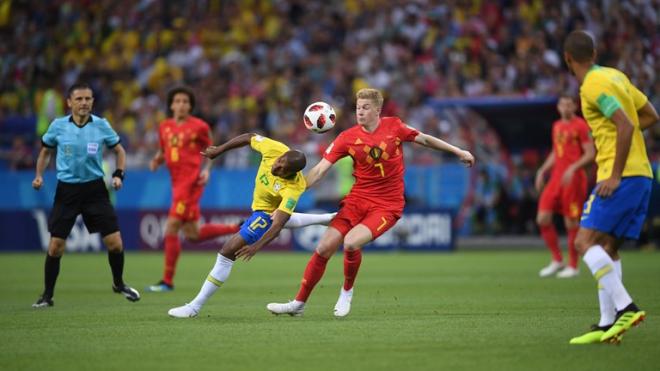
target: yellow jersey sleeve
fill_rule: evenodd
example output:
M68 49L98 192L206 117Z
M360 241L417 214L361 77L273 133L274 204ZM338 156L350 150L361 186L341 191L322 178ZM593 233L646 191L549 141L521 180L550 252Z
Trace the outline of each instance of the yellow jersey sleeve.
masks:
M638 89L629 81L628 82L628 87L636 110L640 110L648 101L648 100L647 96Z
M607 84L597 82L591 79L588 84L584 84L582 98L586 100L586 103L593 107L596 107L601 114L607 118L611 118L615 111L622 108L621 103L617 97L615 91Z
M277 209L282 211L288 214L292 214L301 196L305 189L304 178L300 172L299 177L303 179L303 183L295 183L286 188L280 193L281 197L281 201Z

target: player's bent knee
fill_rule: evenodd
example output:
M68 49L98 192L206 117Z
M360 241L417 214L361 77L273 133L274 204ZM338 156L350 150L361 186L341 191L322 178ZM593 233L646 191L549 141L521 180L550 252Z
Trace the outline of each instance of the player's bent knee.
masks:
M191 232L184 232L184 238L189 241L192 242L198 242L199 240L199 233Z
M541 227L550 225L552 222L552 215L550 214L538 214L536 220L537 225Z
M584 255L588 249L589 248L595 244L589 236L585 233L578 232L578 233L575 239L575 247L577 251L580 255Z
M57 257L62 256L65 250L66 244L66 240L64 239L54 237L50 239L48 250L48 255L49 255L53 257Z
M336 250L326 249L324 249L319 246L316 250L316 253L321 256L328 259L336 252Z
M362 246L360 246L356 244L345 243L344 246L344 250L347 251L355 251L361 249Z
M116 253L120 252L123 250L123 246L121 238L120 232L115 232L108 235L103 238L103 241L106 246L108 250L108 251Z
M174 234L178 234L179 230L181 229L182 223L180 220L175 218L169 217L167 220L165 230L166 228L165 234L170 234L170 235Z
M331 244L319 244L316 249L316 253L325 258L329 258L333 255L335 254L338 249L338 246L335 246Z
M115 253L118 253L123 251L123 246L120 241L120 243L114 244L106 244L108 251Z

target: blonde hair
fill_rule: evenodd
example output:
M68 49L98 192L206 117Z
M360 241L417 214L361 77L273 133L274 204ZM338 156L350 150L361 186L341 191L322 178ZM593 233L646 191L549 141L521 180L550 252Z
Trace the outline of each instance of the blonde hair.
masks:
M384 98L380 91L376 89L368 88L364 88L359 90L356 94L356 99L368 99L373 101L379 109L382 108Z

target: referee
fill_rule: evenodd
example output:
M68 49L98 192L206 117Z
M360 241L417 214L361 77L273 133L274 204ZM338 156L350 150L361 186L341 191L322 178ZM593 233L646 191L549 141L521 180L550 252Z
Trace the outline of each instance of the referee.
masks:
M102 149L104 144L116 153L116 169L112 175L112 185L115 190L121 188L124 176L125 151L120 143L120 139L107 120L91 114L94 99L91 87L84 83L76 83L68 89L67 104L71 111L71 115L55 119L50 125L42 138L42 147L37 161L35 178L31 185L38 191L43 183L42 175L49 162L53 150L57 149L56 162L58 182L53 206L48 223L51 236L44 268L45 286L42 296L31 306L38 308L53 306L54 287L59 273L61 257L65 250L65 243L78 215L82 214L84 223L90 233L100 232L104 243L108 249L108 258L113 278L113 291L122 294L130 301L134 302L140 300L140 294L134 289L125 284L122 277L124 265L124 257L123 246L114 209L110 202L103 178L102 161Z

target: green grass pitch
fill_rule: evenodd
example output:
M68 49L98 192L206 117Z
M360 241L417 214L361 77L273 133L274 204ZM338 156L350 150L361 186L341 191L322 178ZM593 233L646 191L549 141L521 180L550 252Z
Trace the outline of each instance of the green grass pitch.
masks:
M105 254L68 254L63 259L53 308L35 310L30 307L41 291L43 279L43 254L0 254L0 370L342 370L658 370L660 354L660 253L623 252L624 282L638 304L649 313L646 322L626 333L621 345L569 346L568 341L598 319L596 283L583 266L579 279L539 279L537 273L550 257L545 251L460 252L448 254L365 254L357 282L351 315L339 320L332 315L342 278L342 256L331 259L325 276L311 297L303 317L273 316L265 310L266 303L293 298L309 254L261 253L248 263L238 261L228 282L214 296L196 319L169 319L167 309L184 304L195 295L216 258L214 253L182 253L174 293L146 293L142 289L160 278L162 259L161 254L127 253L125 281L142 291L142 301L133 304L111 291L110 272Z

